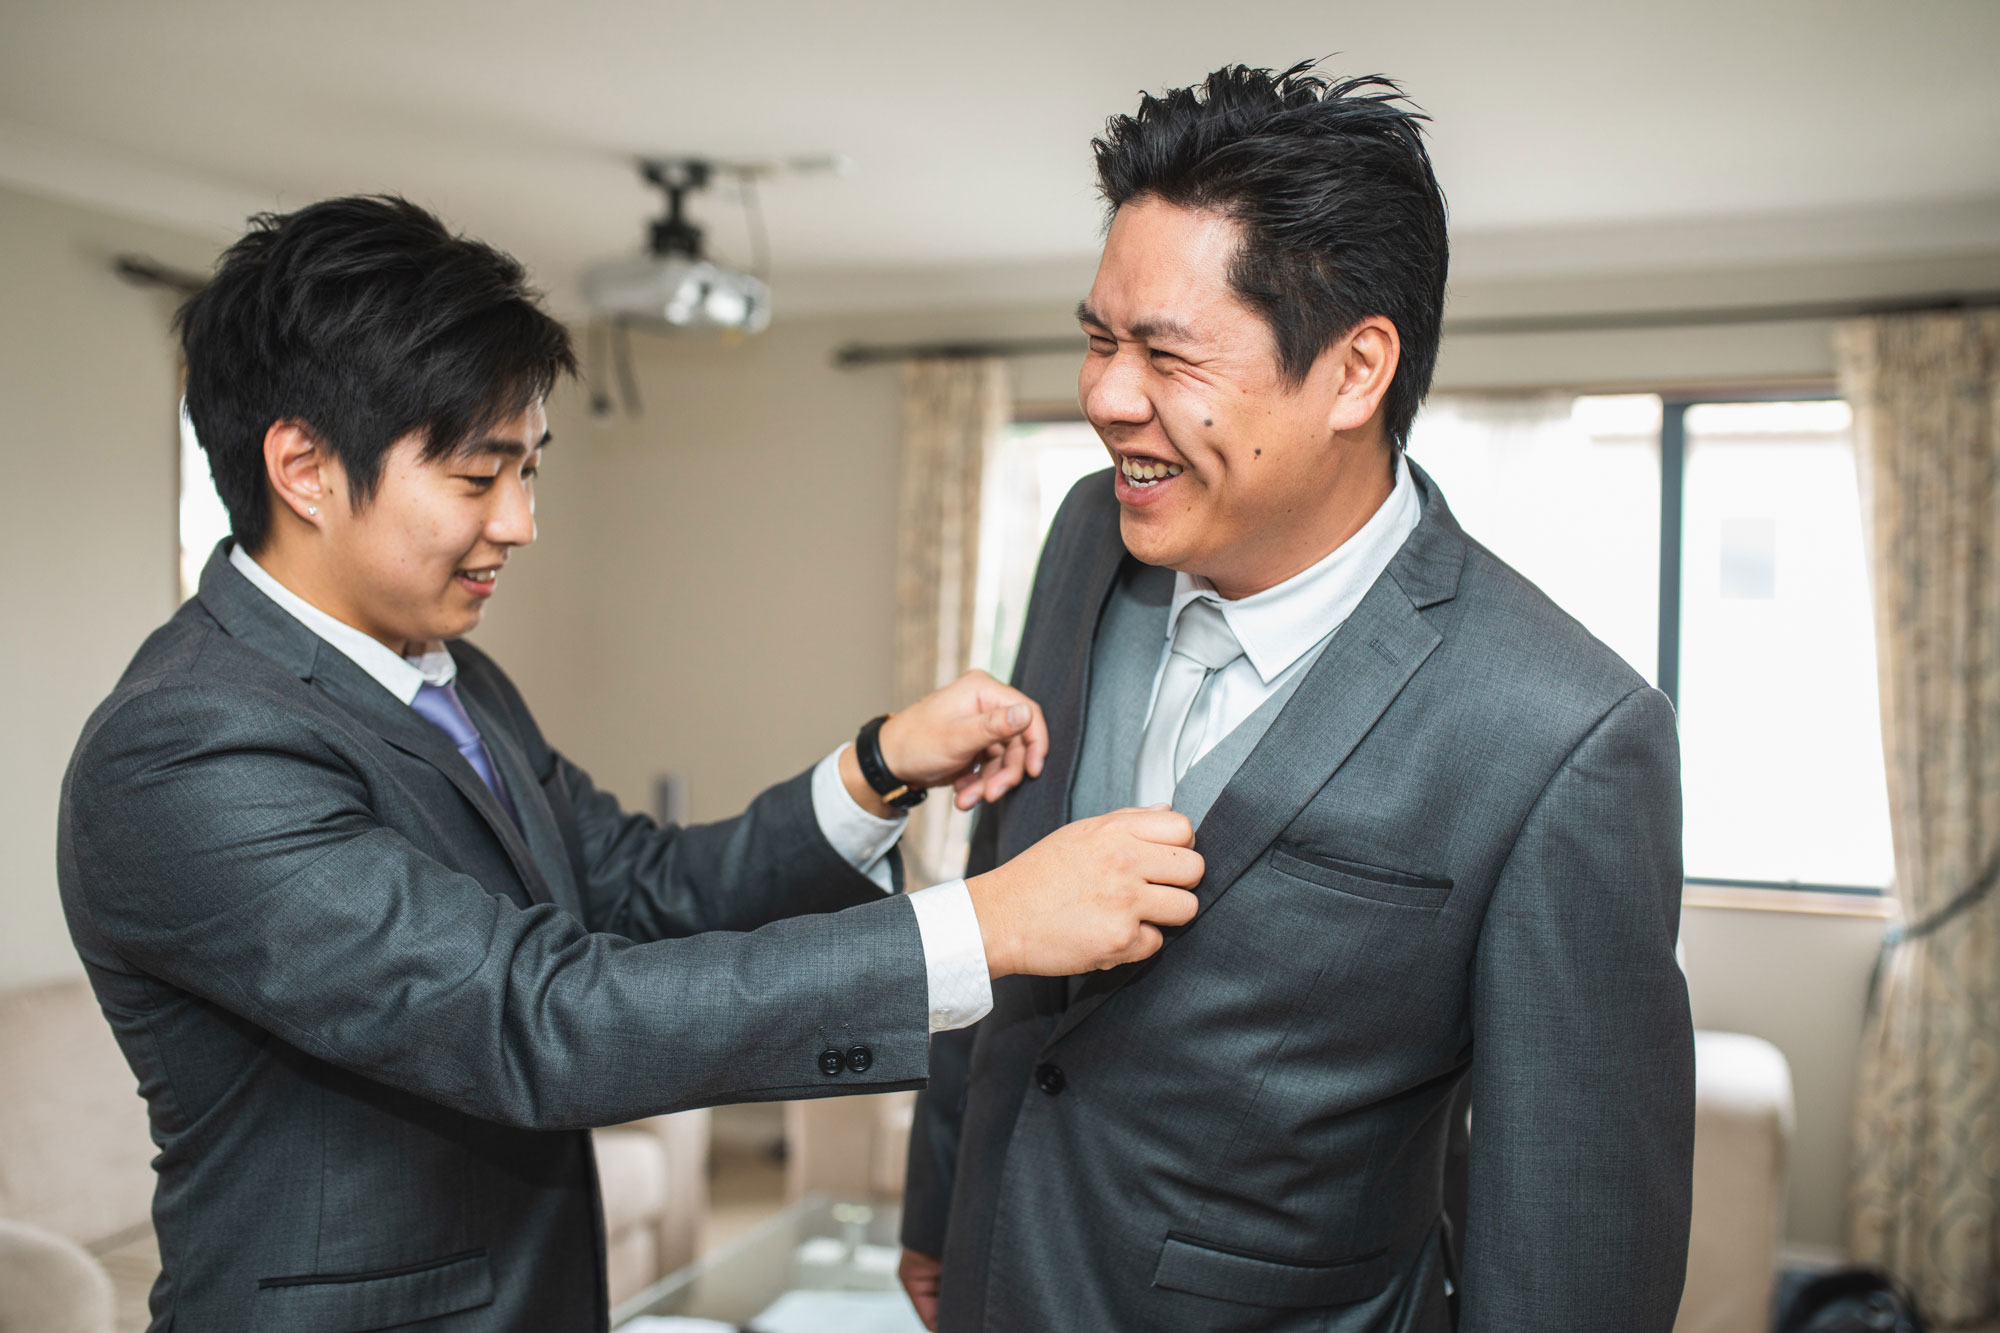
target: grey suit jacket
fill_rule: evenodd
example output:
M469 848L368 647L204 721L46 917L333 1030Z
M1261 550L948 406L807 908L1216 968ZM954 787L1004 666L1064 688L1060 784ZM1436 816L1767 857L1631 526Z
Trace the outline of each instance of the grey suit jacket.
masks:
M246 582L218 550L195 597L145 643L115 691L88 721L62 788L58 874L72 935L147 1102L158 1149L155 1217L164 1269L151 1297L155 1329L331 1332L415 1325L438 1330L598 1330L607 1325L599 1196L587 1127L711 1103L909 1087L927 1075L927 994L921 942L909 906L849 868L819 834L806 776L770 789L736 820L679 830L627 813L545 742L513 684L477 649L455 644L461 693L523 818L520 830L444 735ZM867 1072L821 1073L820 1052L868 1046Z
M1452 1098L1468 1077L1474 1105L1460 1328L1485 1333L1668 1330L1679 1302L1688 1234L1693 1108L1692 1028L1674 954L1681 877L1678 749L1670 705L1605 647L1458 528L1434 484L1416 468L1423 520L1199 820L1196 845L1207 860L1198 916L1149 961L1066 983L1014 977L995 986L995 1009L977 1028L938 1037L912 1143L904 1242L943 1259L942 1319L945 1330L1375 1330L1422 1333L1448 1328L1440 1197ZM1053 527L1038 573L1015 680L1048 709L1053 749L1043 775L991 810L976 832L973 871L1006 859L1064 821L1077 772L1095 627L1126 555L1107 473L1078 485Z

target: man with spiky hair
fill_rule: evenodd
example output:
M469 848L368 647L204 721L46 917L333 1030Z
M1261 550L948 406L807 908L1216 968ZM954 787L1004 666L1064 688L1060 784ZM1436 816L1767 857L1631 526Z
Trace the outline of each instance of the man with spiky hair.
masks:
M191 600L148 640L82 734L62 789L57 871L73 940L147 1103L158 1154L154 1214L163 1268L151 1296L154 1330L599 1332L608 1326L604 1235L589 1127L719 1102L820 1096L917 1085L927 1074L928 1036L983 1014L991 978L1034 966L1059 973L1145 956L1191 910L1200 868L1186 820L1163 810L1122 812L1062 831L1007 868L906 895L891 894L902 815L930 786L953 785L966 808L1038 770L1047 735L1031 699L976 672L885 719L732 819L684 829L626 812L544 736L519 691L489 657L467 644L512 555L535 540L534 479L549 438L543 397L573 367L567 332L538 307L519 264L399 198L350 198L258 220L180 317L190 412L232 522Z
M926 1324L947 1330L1318 1330L1322 1333L1662 1333L1674 1323L1684 1272L1692 1177L1693 1055L1687 994L1674 955L1681 877L1678 744L1670 704L1606 647L1458 527L1438 487L1403 451L1436 362L1448 260L1445 209L1413 112L1385 78L1327 82L1302 65L1282 73L1232 66L1114 119L1093 147L1110 218L1097 277L1077 313L1086 339L1079 400L1115 465L1074 489L1047 538L1014 681L1048 706L1053 743L1044 771L981 815L972 867L999 863L1072 817L1163 799L1194 821L1206 869L1197 916L1150 959L1085 978L1008 980L978 1027L938 1036L911 1146L903 1274Z

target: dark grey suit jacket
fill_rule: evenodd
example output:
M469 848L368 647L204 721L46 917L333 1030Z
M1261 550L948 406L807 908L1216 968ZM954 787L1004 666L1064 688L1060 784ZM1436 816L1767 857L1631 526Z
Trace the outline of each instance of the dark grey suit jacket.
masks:
M927 988L921 943L910 908L850 868L820 835L805 776L769 790L736 820L679 830L627 813L545 742L513 684L477 649L455 644L461 693L524 820L520 831L444 735L244 580L218 549L195 597L146 642L114 692L89 720L64 781L58 876L73 938L147 1102L158 1147L155 1216L164 1270L153 1292L154 1329L328 1332L413 1326L442 1330L599 1330L607 1325L600 1208L588 1127L711 1103L911 1087L927 1075ZM866 1045L874 1056L865 1073L822 1074L820 1052Z
M1425 505L1420 524L1200 820L1201 912L1151 960L1066 984L1022 977L996 984L994 1011L973 1030L939 1036L912 1143L904 1242L943 1259L944 1330L1376 1330L1427 1333L1448 1328L1440 1202L1451 1101L1469 1076L1474 1110L1460 1328L1484 1333L1643 1332L1671 1327L1683 1282L1691 1187L1693 1070L1689 1005L1674 954L1681 880L1678 748L1670 705L1604 646L1459 529L1430 479L1412 468ZM1126 555L1107 473L1081 482L1055 522L1038 573L1015 681L1046 706L1054 748L1043 775L992 809L975 834L974 872L1013 855L1064 821L1077 768L1095 626Z

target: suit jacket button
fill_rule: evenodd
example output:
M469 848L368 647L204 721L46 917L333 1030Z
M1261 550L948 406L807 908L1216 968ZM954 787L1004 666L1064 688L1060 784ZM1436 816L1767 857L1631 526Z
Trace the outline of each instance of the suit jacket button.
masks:
M845 1066L845 1059L838 1049L828 1048L820 1053L818 1060L818 1065L822 1073L829 1076L838 1075Z
M1041 1091L1050 1096L1060 1095L1066 1085L1066 1078L1061 1068L1049 1063L1042 1063L1036 1070L1036 1082Z
M873 1053L866 1045L856 1045L848 1050L846 1057L847 1067L856 1073L865 1073L873 1064Z

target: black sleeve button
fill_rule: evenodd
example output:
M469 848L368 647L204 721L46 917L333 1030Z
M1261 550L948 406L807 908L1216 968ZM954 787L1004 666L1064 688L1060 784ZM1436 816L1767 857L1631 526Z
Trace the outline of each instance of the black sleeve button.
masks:
M840 1051L830 1047L818 1055L818 1066L822 1073L829 1076L839 1075L845 1066L845 1060Z
M1060 1095L1066 1085L1066 1078L1062 1070L1054 1064L1044 1063L1037 1067L1035 1073L1036 1083L1041 1091L1050 1096Z
M847 1067L855 1073L864 1073L872 1066L874 1058L871 1049L864 1045L857 1045L847 1050L846 1060Z

